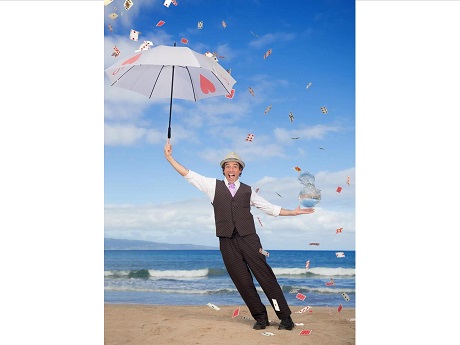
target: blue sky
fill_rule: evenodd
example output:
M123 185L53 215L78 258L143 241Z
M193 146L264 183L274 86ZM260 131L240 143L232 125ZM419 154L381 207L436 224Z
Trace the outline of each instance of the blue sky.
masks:
M327 249L355 250L355 1L180 1L177 6L164 7L163 1L138 1L126 12L122 0L116 0L104 7L104 69L119 60L132 56L144 40L152 41L155 45L186 46L199 53L218 52L219 62L236 80L234 98L216 97L199 101L173 100L171 129L174 157L185 166L206 176L222 178L219 163L229 151L238 152L247 165L240 180L256 188L268 200L285 208L295 208L298 204L298 193L302 187L295 166L316 176L316 188L321 189L322 199L314 214L297 217L269 217L253 207L252 214L260 218L263 226L255 219L264 247L271 249ZM163 147L166 142L169 112L169 99L151 100L134 92L111 86L109 79L104 76L104 163L105 237L173 243L191 243L217 246L212 209L206 196L187 183L164 159ZM130 29L141 32L138 42L129 39ZM120 57L111 56L115 45L120 51ZM245 140L249 133L255 134L252 143ZM273 53L264 60L264 53L270 48ZM113 11L119 15L115 20L108 17ZM319 248L309 246L310 242L320 242ZM162 27L155 27L159 20L166 22ZM188 38L188 45L181 44L181 38ZM328 114L321 113L321 107L327 107ZM203 29L198 29L198 21L203 21ZM342 234L336 234L336 228L343 228ZM271 110L265 115L264 110L271 105ZM293 122L288 118L291 111L294 116ZM254 97L249 91L250 86L254 91ZM343 191L335 192L339 185Z
M48 344L80 344L88 342L88 333L95 342L103 343L104 335L103 292L101 284L104 257L103 250L105 203L120 205L121 201L105 195L105 160L108 153L104 132L106 84L103 70L110 55L105 49L103 1L2 1L2 9L6 14L1 21L1 52L3 96L0 105L0 192L2 243L0 265L4 277L2 311L9 317L1 335L25 344L42 339ZM356 1L356 169L355 184L356 196L357 320L357 339L360 344L389 344L397 337L399 342L450 343L456 336L456 318L450 315L460 307L456 296L446 292L446 279L451 279L458 257L457 235L459 186L458 181L458 99L460 74L458 42L460 1ZM173 141L177 158L190 167L198 160L197 168L219 174L215 164L199 156L188 158L186 148L190 143L180 138L179 123L173 119ZM266 166L264 173L257 170L254 156L241 153L248 165L243 180L255 185L265 176L275 175L272 159L261 159ZM159 143L143 148L152 162L154 172L168 171L160 159L167 126L166 117L158 126ZM287 171L295 164L318 175L324 169L317 160L300 160L293 145L292 162L284 162ZM194 189L174 177L175 190L185 193ZM133 164L127 150L123 161L127 167ZM182 207L183 213L191 212L194 204ZM267 244L274 235L267 232L263 242ZM167 117L168 107L164 104L161 114ZM281 192L283 206L291 206ZM127 108L133 112L138 108L131 103ZM427 317L427 311L443 317ZM236 89L245 81L239 76ZM301 116L296 109L295 126ZM233 74L240 73L231 62ZM293 181L292 189L297 191L297 182ZM322 191L327 190L325 182L321 182ZM75 332L76 325L86 332ZM281 175L291 179L290 171ZM206 239L214 237L210 229ZM319 204L326 209L326 199ZM334 163L342 157L336 153ZM194 193L194 201L202 196ZM54 332L47 331L52 323Z

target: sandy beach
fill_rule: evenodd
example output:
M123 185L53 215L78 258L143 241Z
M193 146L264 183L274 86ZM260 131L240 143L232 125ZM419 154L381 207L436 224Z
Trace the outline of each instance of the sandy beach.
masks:
M200 306L128 305L104 304L104 345L124 345L128 344L139 345L166 345L181 344L220 345L233 344L246 345L264 344L268 345L283 344L348 345L356 343L355 328L355 308L343 308L339 313L336 307L314 307L303 313L297 313L302 307L291 307L293 321L298 324L292 331L278 330L279 320L271 307L267 307L271 324L265 330L256 330L252 328L254 322L246 306L218 306L221 310L216 310L206 305ZM310 335L300 335L301 330L311 330ZM238 316L233 317L234 311L240 308ZM274 334L269 336L261 334L267 331Z

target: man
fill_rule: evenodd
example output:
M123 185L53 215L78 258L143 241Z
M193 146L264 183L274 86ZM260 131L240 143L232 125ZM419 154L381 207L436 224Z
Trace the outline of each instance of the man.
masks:
M184 167L172 157L172 147L168 139L164 149L165 157L172 167L190 183L208 195L214 208L216 235L219 239L221 254L226 268L239 293L256 321L253 328L257 330L264 329L270 325L266 308L262 302L254 284L252 274L256 278L280 320L279 330L293 330L294 324L290 316L291 312L283 293L271 268L266 261L266 257L261 253L263 248L256 231L253 217L249 207L254 206L269 215L276 216L294 216L313 213L314 209L310 208L304 209L298 207L294 210L288 210L272 204L253 191L251 187L239 181L242 172L245 164L235 152L231 152L220 162L225 180L205 177Z

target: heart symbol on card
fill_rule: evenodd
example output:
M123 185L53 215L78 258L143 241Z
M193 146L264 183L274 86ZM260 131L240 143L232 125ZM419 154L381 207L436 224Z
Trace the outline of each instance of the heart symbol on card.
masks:
M200 74L200 87L202 91L204 94L213 93L217 90L216 89L212 82L207 79L207 78Z
M140 54L138 54L128 59L122 63L122 65L131 64L137 61L142 54L141 52Z

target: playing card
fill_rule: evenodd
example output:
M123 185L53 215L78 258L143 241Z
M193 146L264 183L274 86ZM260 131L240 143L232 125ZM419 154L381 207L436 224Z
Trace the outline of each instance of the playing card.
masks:
M338 313L340 313L343 308L342 304L339 305L337 311L338 309Z
M254 137L254 134L248 134L246 138L246 141L248 141L252 142Z
M198 29L202 29L203 27L203 21L199 21L197 25Z
M259 254L260 253L266 256L267 257L269 257L269 253L263 249L261 247L259 250Z
M336 234L341 233L342 233L343 228L340 228L336 229Z
M155 25L158 27L160 27L164 25L166 23L162 20L161 20Z
M273 306L275 311L280 311L280 309L276 299L272 299Z
M115 45L114 47L114 53L113 51L112 56L116 57L120 55L120 51Z
M113 28L111 24L108 24L108 27L111 32L113 32Z
M264 332L260 334L263 334L261 335L268 336L272 336L275 334L271 332Z
M306 87L307 90L312 84L313 83L309 82Z
M114 20L118 17L118 14L114 13L112 13L107 16Z
M350 176L347 176L347 185L350 186Z
M294 116L292 112L289 112L289 117L291 124L294 120Z
M301 293L297 293L296 298L302 301L303 301L305 300L307 296Z
M301 289L291 289L289 293L296 293Z
M182 38L181 41L181 43L186 44L188 43L188 40L184 38Z
M329 111L327 109L326 107L322 107L320 108L322 113L325 114Z
M269 105L265 110L264 113L266 114L271 110L272 106L273 105Z
M223 28L227 28L225 27L227 26L225 21L223 20L222 19L222 24Z
M237 317L239 315L240 309L241 308L237 308L233 313L232 318Z
M338 186L336 190L339 194L342 190L342 187L340 186Z
M309 269L310 265L310 260L307 260L306 263L306 269Z
M342 293L343 298L348 302L350 300L349 296L345 293Z
M327 286L331 286L335 284L333 279L331 277L330 282L326 282L325 285Z
M173 0L165 0L164 2L164 6L169 7L172 1Z
M134 41L138 41L138 35L141 34L141 33L133 29L131 29L130 32L130 39Z
M206 304L213 309L218 311L219 310L221 309L215 305L211 303Z
M250 86L248 89L252 96L254 96L254 91Z
M339 258L344 258L345 256L344 252L336 252L336 257Z
M176 6L178 5L178 4L176 0L171 0L171 1L175 7Z
M125 0L124 2L124 6L125 10L129 10L133 5L133 1L131 0Z
M267 51L264 55L264 59L265 59L272 54L272 49L271 49L267 50Z
M257 217L258 220L260 225L263 227L262 223L259 217Z
M110 4L110 3L114 1L112 0L104 0L104 6L106 6Z
M312 331L313 330L303 330L298 334L301 335L310 335Z
M295 313L305 313L305 312L310 310L311 307L309 306L307 306L303 308L297 312Z
M304 326L304 323L295 323L296 326Z

